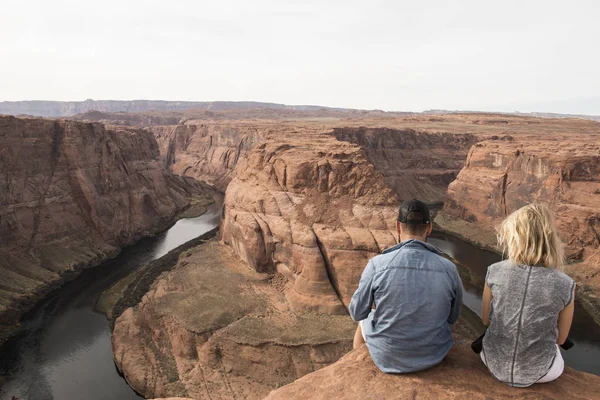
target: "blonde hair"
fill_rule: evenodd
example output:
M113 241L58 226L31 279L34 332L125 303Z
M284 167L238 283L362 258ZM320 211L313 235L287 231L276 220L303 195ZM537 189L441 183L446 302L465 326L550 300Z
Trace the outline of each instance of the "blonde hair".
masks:
M508 216L497 229L498 244L511 261L515 263L533 266L538 265L549 267L561 268L565 261L563 244L558 236L552 216L547 205L543 204L530 204L519 209Z

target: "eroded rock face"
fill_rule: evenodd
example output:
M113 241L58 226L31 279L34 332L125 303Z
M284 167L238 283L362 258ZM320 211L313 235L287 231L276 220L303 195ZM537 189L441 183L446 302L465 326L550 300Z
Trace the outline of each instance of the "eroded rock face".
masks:
M487 141L476 144L470 151L465 167L448 189L449 199L444 208L445 212L478 225L492 227L513 211L532 202L548 202L556 219L560 235L566 244L569 258L584 261L571 265L568 270L579 282L600 289L600 257L599 253L600 239L600 135L590 135L578 140L549 139L544 141L518 138L512 141Z
M334 364L306 376L269 394L266 400L313 399L389 399L393 398L402 399L424 398L429 399L539 399L596 399L600 390L600 377L567 368L563 375L555 382L534 385L528 388L512 388L501 383L491 376L481 361L479 356L473 353L464 339L458 338L459 344L454 346L441 364L429 370L404 375L384 374L373 363L365 346L351 352Z
M303 133L302 137L286 136L285 140L270 138L267 143L256 146L249 154L244 164L238 165L235 177L227 188L221 234L224 242L232 247L241 258L258 271L280 273L287 281L285 295L297 311L313 311L330 314L344 314L368 259L395 243L396 196L386 184L382 175L375 171L358 146L337 140L329 135Z
M228 123L216 124L196 122L191 122L184 124L149 128L158 141L161 153L161 157L167 167L177 175L190 176L209 183L224 192L232 177L233 170L240 159L245 157L247 152L261 137L257 130L242 123Z
M446 198L447 187L456 177L458 173L463 167L469 150L478 140L477 136L470 134L436 133L418 132L411 129L369 128L362 127L358 128L334 128L334 136L340 140L355 143L361 147L376 170L383 174L387 183L397 194L400 200L408 200L416 198L429 203L443 203Z
M105 129L104 125L39 119L20 119L12 117L0 117L0 271L0 324L9 325L17 319L20 313L63 280L66 275L89 265L94 265L116 254L120 248L165 227L176 213L189 204L190 194L199 192L196 182L173 176L162 166L156 141L150 133L142 131Z
M355 326L349 318L296 313L291 310L281 290L280 281L270 279L269 275L252 271L234 255L229 248L215 241L211 241L181 255L177 266L158 280L137 306L126 310L116 321L112 339L116 364L132 387L147 397L188 396L194 398L262 398L270 391L336 361L350 349Z

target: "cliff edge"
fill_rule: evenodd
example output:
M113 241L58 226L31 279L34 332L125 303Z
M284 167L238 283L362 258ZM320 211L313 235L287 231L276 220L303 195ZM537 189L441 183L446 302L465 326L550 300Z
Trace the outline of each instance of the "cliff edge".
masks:
M455 336L457 342L441 364L429 370L403 375L383 374L372 361L365 345L349 353L335 363L270 393L265 400L316 399L434 399L438 400L453 399L476 399L480 400L499 399L529 399L562 400L566 399L587 400L598 399L600 395L600 377L568 368L557 381L543 384L536 384L528 388L513 388L496 381L489 373L477 354L473 353L464 339Z
M14 327L20 315L46 294L85 267L97 264L116 255L121 248L167 227L178 212L188 206L193 195L200 195L201 189L196 180L180 178L172 174L161 164L158 144L151 133L140 130L110 129L101 124L34 118L19 118L0 116L0 267L0 341Z

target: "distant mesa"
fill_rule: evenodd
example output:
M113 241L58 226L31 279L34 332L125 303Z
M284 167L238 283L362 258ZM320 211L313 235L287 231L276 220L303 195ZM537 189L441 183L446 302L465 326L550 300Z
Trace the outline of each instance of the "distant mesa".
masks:
M99 100L87 99L83 101L47 101L37 100L15 101L0 101L0 114L20 116L25 115L47 117L71 117L94 111L105 113L129 113L170 112L177 113L193 111L215 112L220 111L236 111L241 114L250 110L264 110L261 114L252 113L247 117L256 118L289 117L328 117L383 116L392 117L412 115L427 115L438 116L451 114L510 115L543 118L580 118L600 121L600 115L567 114L540 112L486 112L476 111L432 109L421 112L370 110L322 106L318 105L289 105L277 103L246 101L210 101L204 102L182 101L146 100ZM106 118L111 121L115 118ZM193 119L198 115L192 115Z
M196 109L210 110L249 109L259 108L277 110L312 111L322 110L344 112L353 110L349 109L307 105L296 105L292 106L283 104L247 101L238 102L230 101L199 102L179 101L143 100L122 101L118 100L98 100L88 99L84 101L42 101L38 100L24 101L8 101L0 102L0 114L17 115L27 115L47 117L68 117L91 111L108 112L128 112L169 111L182 111Z

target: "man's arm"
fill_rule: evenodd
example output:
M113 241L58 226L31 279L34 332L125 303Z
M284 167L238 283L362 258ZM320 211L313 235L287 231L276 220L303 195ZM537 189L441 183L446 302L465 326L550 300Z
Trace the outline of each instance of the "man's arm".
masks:
M452 300L450 313L447 321L449 324L453 324L456 322L460 315L463 299L463 289L461 280L459 275L455 266L454 267L454 297Z
M349 311L350 315L354 321L358 321L366 319L370 312L374 300L373 289L374 268L371 260L370 260L362 273L358 288L353 295L349 305Z

